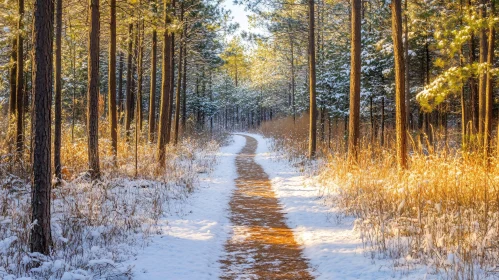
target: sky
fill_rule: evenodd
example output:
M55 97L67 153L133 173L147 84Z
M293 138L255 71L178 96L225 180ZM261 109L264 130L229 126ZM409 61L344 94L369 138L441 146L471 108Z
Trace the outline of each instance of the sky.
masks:
M235 5L232 0L225 0L224 3L224 7L229 10L231 10L232 21L239 24L239 28L238 33L240 34L244 31L248 32L250 28L249 25L248 18L248 14L249 16L251 12L245 11L245 7L242 5Z

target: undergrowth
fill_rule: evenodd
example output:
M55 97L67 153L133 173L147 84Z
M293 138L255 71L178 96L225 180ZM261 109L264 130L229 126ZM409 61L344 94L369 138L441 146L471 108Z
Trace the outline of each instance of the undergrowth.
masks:
M330 207L336 207L345 215L356 217L354 226L372 257L387 258L392 260L395 269L406 269L426 265L438 277L453 279L470 279L499 278L499 161L496 156L486 165L480 153L461 150L459 143L460 135L449 130L446 138L435 129L431 144L425 135L410 135L409 169L403 171L397 170L393 133L390 129L385 132L385 145L381 147L379 137L370 138L368 126L364 127L365 131L357 161L353 163L347 160L346 141L344 125L333 122L325 127L323 142L319 131L319 158L313 162L308 162L306 157L308 132L307 119L303 117L294 121L288 118L265 123L260 130L265 136L273 138L274 149L313 178L322 189L324 200Z
M1 134L0 183L0 279L15 279L19 277L30 277L34 279L129 279L133 277L131 267L122 264L136 253L139 248L147 245L149 236L161 233L158 221L172 213L181 211L183 202L195 188L200 174L210 172L217 160L215 154L225 135L195 135L183 137L178 146L168 145L166 167L162 170L156 162L156 145L148 143L146 136L147 126L141 134L137 149L137 176L135 176L135 149L134 136L128 143L120 139L116 166L112 155L110 140L102 135L108 135L109 128L105 120L100 127L100 152L102 175L99 181L90 181L87 172L87 154L84 128L80 125L75 126L75 138L71 137L71 126L63 127L62 161L63 165L63 181L52 188L51 226L53 243L50 256L29 253L29 236L31 224L31 199L29 141L25 145L26 151L21 158L12 153L5 140L6 133Z

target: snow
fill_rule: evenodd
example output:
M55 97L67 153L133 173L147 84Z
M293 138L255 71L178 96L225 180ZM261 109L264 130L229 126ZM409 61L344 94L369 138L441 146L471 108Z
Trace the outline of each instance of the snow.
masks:
M287 224L293 231L296 241L302 245L304 257L308 260L311 267L311 273L318 279L433 279L438 277L426 268L415 265L398 265L396 260L384 259L371 253L369 249L364 247L359 233L354 230L354 218L344 217L338 210L325 203L320 187L315 184L313 178L306 177L288 162L281 159L277 153L270 151L271 141L259 135L241 133L256 138L259 144L255 161L262 166L271 180L273 188L284 210ZM224 252L224 245L228 238L243 241L247 236L245 228L231 226L229 219L229 208L228 204L235 186L234 181L237 177L235 162L236 155L246 143L243 136L234 135L232 144L221 149L218 154L219 162L213 173L201 178L201 187L189 198L185 209L175 217L167 217L160 221L158 228L162 233L153 239L151 244L129 262L133 267L134 279L219 279L221 270L219 261Z
M218 279L220 274L220 266L218 262L224 250L224 245L231 232L230 222L228 216L228 204L235 186L235 180L237 176L235 161L236 156L245 145L245 137L234 135L232 143L220 150L217 156L219 162L212 173L200 177L200 186L188 200L184 209L175 216L166 217L159 222L158 227L159 235L153 237L150 245L129 262L133 267L134 278L139 280L168 279Z
M193 193L171 214L161 218L153 228L154 233L150 237L148 246L141 248L140 243L135 245L139 253L122 263L107 257L109 254L100 253L104 249L98 246L92 246L89 252L96 256L88 262L89 269L98 270L107 270L129 275L138 280L175 279L219 279L221 272L220 260L225 253L224 246L229 238L242 242L248 235L247 228L232 226L229 219L229 202L235 187L237 175L235 159L246 143L245 138L239 135L233 135L230 144L220 149L216 154L217 162L213 172L202 175ZM365 247L359 234L354 228L355 220L350 217L344 217L339 210L326 203L324 192L313 177L303 175L290 162L283 159L283 155L270 151L272 141L255 134L245 134L258 140L258 146L255 161L260 164L269 176L274 191L285 213L286 223L293 231L296 241L302 246L304 256L309 262L312 274L318 279L434 279L439 277L427 268L407 260L392 260L373 253L371 249ZM44 262L37 270L60 272L60 279L91 279L92 273L79 270L69 271L63 267L68 265L58 259L51 262ZM0 241L0 254L7 249L16 239L12 237ZM88 234L97 237L102 235L98 227ZM450 264L455 261L454 256L449 255L447 260ZM0 266L0 280L6 274ZM243 280L250 275L241 275ZM248 255L248 261L255 261Z

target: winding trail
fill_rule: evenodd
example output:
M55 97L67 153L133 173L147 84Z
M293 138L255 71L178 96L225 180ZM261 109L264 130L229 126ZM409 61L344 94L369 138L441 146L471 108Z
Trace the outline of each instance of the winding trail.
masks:
M313 279L309 271L309 266L307 261L303 256L301 248L295 240L292 230L286 225L283 210L273 190L268 176L260 165L256 163L254 159L258 143L255 138L243 135L246 139L246 144L241 152L237 155L236 162L238 177L236 181L236 189L229 204L231 213L230 219L233 227L233 233L232 238L228 239L225 245L226 254L221 261L222 267L222 274L221 279Z

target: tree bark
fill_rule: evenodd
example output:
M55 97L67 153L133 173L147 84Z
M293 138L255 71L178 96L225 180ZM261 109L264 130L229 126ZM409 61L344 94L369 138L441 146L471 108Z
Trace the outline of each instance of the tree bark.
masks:
M90 17L89 40L88 73L88 83L87 106L88 104L87 123L88 151L89 169L92 179L98 179L100 175L98 140L98 117L99 81L99 34L100 30L99 21L100 16L99 11L99 0L89 0L89 13Z
M170 85L169 90L169 101L167 113L168 114L167 121L167 130L166 141L168 145L171 141L172 123L173 107L174 93L175 75L174 77L175 62L175 34L171 32L171 39L170 56L169 67L170 71L169 72ZM173 18L175 15L175 0L171 0L172 16Z
M182 93L182 123L183 133L185 134L186 129L187 113L187 97L186 93L187 89L187 29L184 25L183 36L184 40L183 55L183 66Z
M12 124L15 117L17 107L16 102L16 91L17 87L16 86L17 64L17 38L14 38L12 44L12 48L10 60L11 67L10 70L10 87L9 108L9 116L12 120Z
M156 83L157 61L157 31L158 30L154 29L152 35L151 58L150 86L149 119L149 142L153 144L155 137L154 137L156 129Z
M352 5L351 12L352 10L351 21L352 36L351 45L351 63L350 86L350 109L348 147L348 155L350 160L357 160L358 141L360 136L360 86L361 64L361 13L362 5L361 0L352 0Z
M109 120L111 128L111 137L114 160L115 167L117 163L117 148L118 144L117 127L117 116L116 93L116 0L110 0L110 34L109 57L108 78L108 82L109 116Z
M126 136L125 137L128 143L130 136L130 129L132 117L133 103L132 82L133 76L133 23L130 23L128 29L128 35L127 58L127 69L126 86L126 90L125 121L125 132Z
M310 97L309 120L309 158L315 158L316 154L316 124L317 113L316 102L316 69L315 46L315 23L314 0L308 0L309 16L308 52L309 62L309 93Z
M23 26L24 4L24 0L18 0L18 13L19 17L18 22L17 48L16 81L16 116L17 114L16 123L16 135L17 151L21 156L23 151L24 145L23 133L24 127L23 123L24 119L24 80L23 73L24 75L23 38L22 34Z
M53 18L53 0L36 0L34 4L34 23L33 27L34 61L33 74L34 78L33 91L34 95L33 144L32 209L32 226L30 232L30 248L31 252L36 252L47 255L50 253L51 237L50 221L51 179L51 110L52 88L52 62L53 57L52 46Z
M405 111L406 107L405 102L405 81L404 58L402 34L402 23L401 0L393 0L391 4L392 16L392 34L394 45L395 71L395 91L396 113L396 129L397 151L397 161L399 169L407 169L406 124L406 116Z
M61 152L62 128L62 98L61 94L62 90L62 80L61 76L62 66L62 53L61 49L62 45L62 0L57 0L56 9L56 35L55 74L55 105L54 140L54 160L55 176L57 180L61 180L62 178Z
M165 29L163 43L162 75L162 88L161 97L159 126L158 137L158 162L160 167L164 167L166 163L165 152L166 154L165 148L167 141L168 110L168 106L170 102L169 98L170 96L170 77L171 71L170 66L171 44L171 36L167 29L172 21L170 14L171 12L170 8L171 4L170 0L166 0L164 3L164 25Z
M493 77L491 71L493 67L494 61L495 33L495 29L493 24L489 24L488 45L487 67L486 82L486 96L485 105L486 109L485 116L485 123L484 146L484 152L485 158L488 158L490 153L490 144L492 136L492 125L494 96L493 95ZM489 0L490 6L490 16L492 19L495 15L495 0Z
M138 82L137 91L137 114L139 130L142 131L143 121L143 108L142 103L143 87L142 83L143 83L143 33L144 35L143 29L144 25L143 20L137 24L137 28L138 46L137 44L138 51L138 55L137 60L138 58L137 68Z
M487 74L482 70L479 75L479 128L479 139L483 141L484 137L485 129L486 103ZM482 65L487 62L487 35L486 28L482 28L480 31L480 60L479 60ZM486 18L486 0L480 0L481 6L479 10L480 18Z
M183 47L183 43L184 35L182 31L179 41L179 57L177 82L176 95L175 103L174 134L174 144L177 145L179 136L179 128L181 104L181 91L182 75ZM180 21L183 22L184 10L184 2L181 2L180 15Z
M409 56L408 25L408 0L405 0L405 4L404 2L405 7L404 26L404 53L405 59L404 63L405 63L404 67L405 89L405 101L406 109L405 107L406 118L405 122L407 127L410 128L410 119L411 121L410 113L411 115L410 106L410 95L409 72Z
M124 57L123 52L119 52L119 63L118 82L118 115L121 123L123 119L122 116L121 116L124 110L124 105L123 86L123 77L124 61Z

